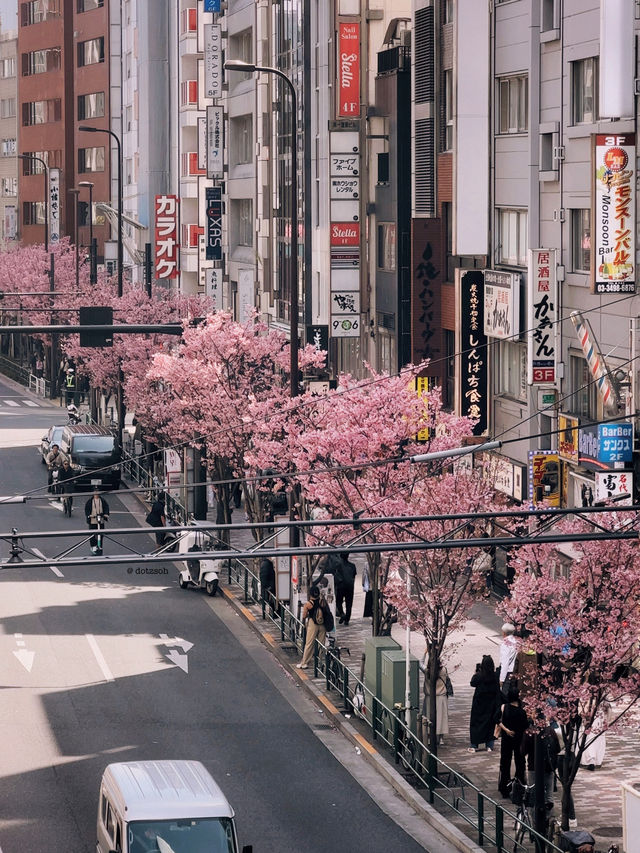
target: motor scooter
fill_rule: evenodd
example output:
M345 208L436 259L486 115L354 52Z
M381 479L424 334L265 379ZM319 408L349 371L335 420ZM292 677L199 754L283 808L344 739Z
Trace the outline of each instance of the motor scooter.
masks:
M178 583L181 589L192 588L205 589L208 595L215 596L218 589L219 579L219 573L224 567L224 561L210 558L198 559L197 553L209 548L205 542L210 538L199 532L188 533L180 539L178 552L191 556L184 561L185 568L179 571Z

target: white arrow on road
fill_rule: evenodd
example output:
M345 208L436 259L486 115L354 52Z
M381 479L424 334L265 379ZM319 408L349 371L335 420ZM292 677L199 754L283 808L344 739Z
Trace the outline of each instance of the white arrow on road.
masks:
M194 647L194 644L181 638L177 637L172 640L171 641L167 634L159 634L160 638L167 642L163 643L168 646L177 646L181 647L184 653L187 653L190 649Z
M25 668L29 672L31 672L35 657L35 653L22 648L21 650L17 651L13 651L13 653L19 661Z
M177 666L181 668L185 673L188 673L188 658L186 654L182 654L176 650L172 650L167 654L165 655L169 660Z

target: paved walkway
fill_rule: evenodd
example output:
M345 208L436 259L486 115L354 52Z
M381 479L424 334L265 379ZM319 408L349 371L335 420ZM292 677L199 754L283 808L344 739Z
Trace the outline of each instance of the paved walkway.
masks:
M497 788L499 749L489 754L483 749L474 754L469 753L469 715L473 691L470 680L483 654L491 654L497 666L499 659L500 627L503 620L495 614L495 599L475 606L463 632L452 636L450 645L453 652L447 663L454 689L449 708L449 734L438 755L451 766L463 772L485 793L501 802ZM595 835L598 847L606 849L611 843L618 843L622 850L622 816L621 781L640 783L640 741L638 728L627 728L619 733L607 735L607 748L603 766L590 773L585 767L580 769L573 788L579 828L586 829ZM345 660L356 673L360 673L360 663L367 638L371 636L371 618L363 619L364 593L361 587L363 556L357 555L353 558L358 568L352 617L349 626L337 625L337 642L350 649L351 657ZM411 633L410 652L421 659L425 647L424 641L419 634ZM236 548L252 542L248 531L238 531L231 540ZM406 648L406 632L401 624L395 624L391 634L402 647ZM245 517L241 510L235 510L233 521L238 522ZM559 813L560 789L555 795Z

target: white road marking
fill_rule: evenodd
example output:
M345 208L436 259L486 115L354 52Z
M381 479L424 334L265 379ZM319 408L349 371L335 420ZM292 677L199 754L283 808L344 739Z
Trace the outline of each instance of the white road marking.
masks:
M180 646L185 654L192 648L193 648L194 644L181 638L177 637L172 640L167 636L169 635L163 633L159 635L162 640L169 641L164 643L165 645L170 646Z
M37 548L33 547L32 551L44 561L46 562L47 560L46 556ZM60 577L64 577L63 573L55 566L51 565L49 567L53 573Z
M39 407L39 404L30 400L29 400L24 399L20 401L25 405L31 407Z
M19 661L25 668L29 672L31 672L35 656L35 652L27 651L26 649L22 649L19 651L13 651L13 653Z
M26 645L25 641L23 640L17 640L16 643L18 647L25 647Z
M5 405L13 407L18 407L19 405L20 404L12 400L3 399L2 401Z
M106 681L115 681L114 677L110 670L106 661L96 641L94 636L90 634L85 634L86 638L92 650Z
M182 654L176 650L172 650L165 656L173 663L177 666L181 668L185 673L188 673L188 658L186 654Z
M64 511L64 507L62 503L54 499L49 499L48 503L50 507L54 508L59 511L62 512Z
M15 633L14 636L17 639L21 639L23 637L22 633Z

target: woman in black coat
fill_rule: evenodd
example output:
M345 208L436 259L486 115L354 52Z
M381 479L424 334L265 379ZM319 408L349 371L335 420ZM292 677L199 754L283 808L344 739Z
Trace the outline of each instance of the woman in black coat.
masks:
M491 752L494 747L494 734L496 713L499 707L499 683L493 659L490 655L484 655L481 664L477 665L476 672L472 678L470 683L475 689L472 702L470 718L470 744L469 751L474 752L478 749L478 745L482 743L486 744L487 751Z

